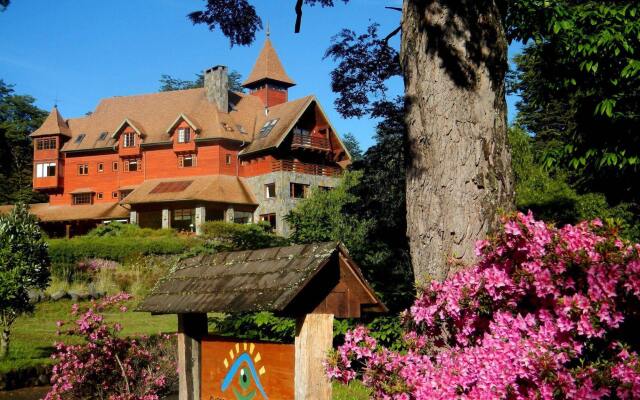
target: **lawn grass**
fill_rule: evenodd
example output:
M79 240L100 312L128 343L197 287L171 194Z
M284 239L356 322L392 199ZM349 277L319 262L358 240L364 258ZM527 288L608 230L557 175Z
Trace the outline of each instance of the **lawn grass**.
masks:
M338 383L334 383L333 385L332 400L365 400L371 398L371 391L367 388L359 381L356 380L346 385Z
M0 373L15 369L52 363L50 356L53 350L54 341L63 341L67 343L71 343L78 338L56 335L56 320L68 320L71 307L73 303L70 299L56 302L45 302L37 304L35 312L31 315L20 317L12 326L9 358L0 361ZM176 315L152 316L148 313L140 312L134 312L135 302L126 303L130 310L123 313L116 310L104 313L107 321L121 323L123 327L122 335L128 336L147 335L165 332L175 332L177 328L177 319Z

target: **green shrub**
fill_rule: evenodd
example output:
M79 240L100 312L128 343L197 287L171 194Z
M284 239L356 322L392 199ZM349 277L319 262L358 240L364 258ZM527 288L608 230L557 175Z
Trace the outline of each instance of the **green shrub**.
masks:
M49 239L49 252L52 264L57 264L59 269L65 266L73 265L84 259L101 258L122 263L129 259L142 255L158 255L179 254L184 252L196 244L196 239L178 236L140 237L112 236L82 236L69 239Z
M203 247L217 251L228 251L254 249L282 246L289 244L288 240L271 232L268 223L252 224L238 224L219 221L210 221L202 225L202 233L201 238L204 242Z
M175 237L178 233L172 229L160 229L142 228L137 225L118 222L112 222L108 224L101 225L89 232L86 236L91 237L168 237Z

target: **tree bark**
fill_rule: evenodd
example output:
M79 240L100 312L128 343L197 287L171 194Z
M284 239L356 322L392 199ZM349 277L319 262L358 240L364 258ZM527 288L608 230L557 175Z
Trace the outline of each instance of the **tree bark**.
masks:
M407 173L407 228L416 283L422 286L432 279L443 279L458 265L472 263L475 258L473 249L476 241L484 238L498 226L500 214L510 211L513 206L513 189L510 154L507 144L506 108L504 79L507 68L507 44L499 10L494 0L404 0L400 59L404 75L407 112L409 163Z
M9 350L10 336L10 330L7 328L2 328L0 334L0 359L4 359L7 358Z

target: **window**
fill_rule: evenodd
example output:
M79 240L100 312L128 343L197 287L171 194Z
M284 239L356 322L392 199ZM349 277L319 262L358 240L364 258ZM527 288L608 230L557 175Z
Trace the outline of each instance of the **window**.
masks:
M123 147L127 148L136 147L135 132L125 132L123 136Z
M190 128L180 128L178 131L178 143L188 143L190 140Z
M118 198L118 192L114 191L113 193L112 191L112 198Z
M78 167L78 175L88 175L89 171L88 164L86 163L82 164L79 164Z
M264 214L260 215L260 221L263 222L268 222L271 227L272 230L275 230L277 221L276 220L276 215L275 213L271 213L269 214Z
M113 161L115 162L112 162L112 171L118 171L119 163L117 161Z
M232 155L230 154L226 154L225 159L226 165L231 165L232 161Z
M97 199L101 200L102 198L103 200L103 194L104 193L101 192L97 193Z
M176 209L173 211L174 215L174 220L177 221L191 221L194 217L195 219L195 209Z
M298 199L302 198L306 198L308 193L309 187L310 186L306 184L294 183L292 182L290 185L290 194L292 198L296 198Z
M103 141L104 140L107 138L108 132L104 131L106 132L101 132L99 138L99 140Z
M36 140L36 149L39 150L45 150L56 149L56 138L42 138Z
M85 138L86 134L82 133L78 135L75 140L75 144L80 144L83 140Z
M271 131L278 121L278 119L274 119L266 122L260 130L259 135L261 137L266 137Z
M120 190L119 199L122 200L128 196L133 190Z
M75 205L87 204L91 204L92 200L92 194L90 193L82 193L78 194L73 194L72 197L74 206Z
M100 162L101 163L98 163L97 167L97 171L100 173L104 172L104 163Z
M128 172L132 172L141 171L142 167L140 159L135 158L133 159L128 159L124 161L124 171Z
M48 163L40 163L36 164L36 177L39 178L47 177L56 176L56 163L54 162L50 162Z
M193 154L189 154L185 155L179 155L178 158L178 165L180 168L184 168L195 167L196 165L196 156Z
M265 197L268 198L276 198L276 187L275 183L268 183L270 184L265 184Z

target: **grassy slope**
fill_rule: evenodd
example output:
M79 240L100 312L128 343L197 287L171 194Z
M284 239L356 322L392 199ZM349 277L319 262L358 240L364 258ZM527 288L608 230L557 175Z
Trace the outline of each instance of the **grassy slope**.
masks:
M45 364L51 362L50 355L53 350L53 344L57 339L68 343L71 337L56 336L56 320L68 320L72 302L68 300L56 302L46 302L38 304L33 315L20 317L12 327L9 359L0 361L0 372L5 372L12 369L28 366ZM106 314L108 321L119 322L123 325L122 335L132 336L146 334L154 334L162 332L175 332L177 328L177 319L175 315L159 316L152 316L147 313L134 312L130 309L124 313L117 311ZM127 304L132 309L135 304Z

